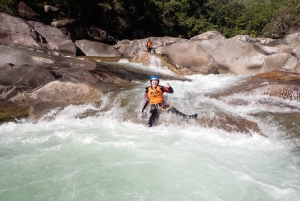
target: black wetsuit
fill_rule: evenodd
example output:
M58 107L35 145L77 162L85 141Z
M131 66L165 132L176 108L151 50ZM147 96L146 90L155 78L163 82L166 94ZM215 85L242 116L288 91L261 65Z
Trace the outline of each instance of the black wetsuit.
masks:
M196 118L197 116L197 114L192 115L188 115L184 114L176 109L175 107L171 107L170 105L165 103L166 102L162 102L162 103L155 104L151 104L150 107L150 111L151 115L148 122L148 126L151 127L154 125L155 121L159 116L159 115L162 110L166 110L167 112L171 112L175 114L184 118ZM162 91L162 92L173 93L174 91L172 87L167 88L162 86L158 85ZM148 91L149 87L147 87L145 91L146 94L148 94Z
M151 52L152 48L153 50L152 44L151 40L150 42L149 40L147 43L147 48L148 52Z

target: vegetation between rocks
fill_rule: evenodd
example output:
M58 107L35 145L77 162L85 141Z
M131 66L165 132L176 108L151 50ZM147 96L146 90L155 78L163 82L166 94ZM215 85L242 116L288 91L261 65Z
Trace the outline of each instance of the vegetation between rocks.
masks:
M33 7L42 9L44 5L48 4L57 7L61 12L57 18L74 18L85 24L94 25L99 27L116 38L121 39L127 38L131 39L144 38L148 36L174 36L191 37L207 31L216 30L220 32L227 37L232 37L236 35L249 35L252 37L257 37L282 38L288 34L299 29L300 23L300 2L297 0L197 0L146 0L142 1L138 0L100 0L71 1L51 0L45 1L33 0L23 1ZM0 0L0 9L13 14L17 14L18 0Z

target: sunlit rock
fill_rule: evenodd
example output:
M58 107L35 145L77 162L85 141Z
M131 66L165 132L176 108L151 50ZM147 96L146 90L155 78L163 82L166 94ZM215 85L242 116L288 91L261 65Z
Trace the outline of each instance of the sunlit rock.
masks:
M207 31L207 32L200 34L191 38L190 37L190 41L195 41L208 40L212 39L221 40L226 38L219 32L217 31Z
M260 42L261 43L256 43L260 48L264 50L270 54L279 53L286 53L291 55L299 59L300 59L300 33L296 33L288 35L285 38L281 39L265 39L267 40L263 43L261 39Z
M272 55L266 57L262 66L263 72L266 72L278 69L287 70L291 71L292 72L300 73L300 63L299 63L297 58L289 54L283 53L280 53Z
M218 68L226 71L230 73L239 74L254 74L258 73L263 72L262 65L264 64L264 60L267 55L267 53L259 49L255 44L235 39L216 40L204 40L199 43L206 52L211 55L218 65Z
M162 47L177 43L188 41L187 39L166 36L164 37L151 37L143 39L135 40L124 40L118 41L118 42L114 47L123 54L123 56L129 57L133 57L137 56L140 52L147 52L146 44L149 38L151 40L153 44L154 52L160 54L160 51Z
M102 94L100 91L86 84L82 83L76 83L66 82L54 81L49 83L41 88L33 92L25 92L22 94L18 95L11 99L13 101L22 101L26 100L27 101L32 100L30 101L48 102L46 101L54 102L58 101L70 104L81 104L96 101L98 101Z
M213 74L217 73L216 64L213 57L206 52L198 43L194 42L184 42L180 43L177 43L167 46L161 48L159 53L167 58L169 63L170 63L179 71L184 75L199 74Z
M122 56L122 52L121 54L118 50L111 46L103 43L93 41L85 40L77 40L75 43L79 49L83 52L85 56L90 56L109 57L118 57Z

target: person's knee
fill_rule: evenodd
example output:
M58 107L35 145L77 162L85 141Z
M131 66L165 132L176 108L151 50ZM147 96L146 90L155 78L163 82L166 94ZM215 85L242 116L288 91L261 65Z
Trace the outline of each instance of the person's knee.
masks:
M158 113L157 109L153 109L149 111L151 112L150 113L154 115L156 115Z

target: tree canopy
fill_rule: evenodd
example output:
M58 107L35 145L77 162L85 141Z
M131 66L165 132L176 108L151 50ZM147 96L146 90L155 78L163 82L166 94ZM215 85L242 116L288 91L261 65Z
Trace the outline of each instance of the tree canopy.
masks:
M96 26L119 38L129 38L133 37L133 33L138 30L146 35L155 36L177 36L190 37L200 34L207 31L217 30L227 37L231 37L239 34L248 35L252 37L260 37L283 38L292 26L300 27L300 4L299 0L142 0L87 0L83 1L65 0L47 0L43 1L37 0L26 0L24 2L31 6L37 7L41 7L46 4L60 8L68 17L78 19L84 23ZM0 0L0 9L11 14L17 14L17 10L18 0Z

